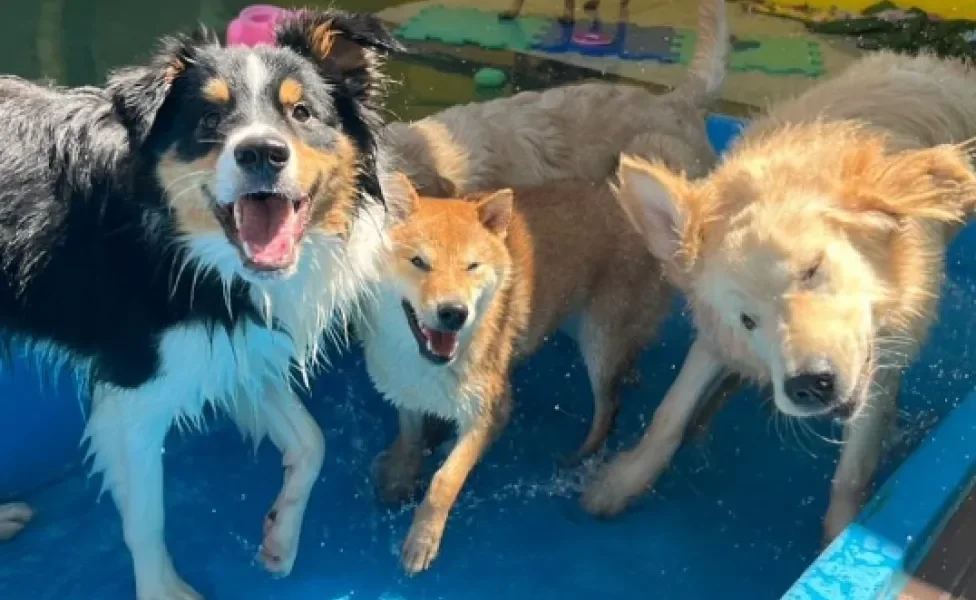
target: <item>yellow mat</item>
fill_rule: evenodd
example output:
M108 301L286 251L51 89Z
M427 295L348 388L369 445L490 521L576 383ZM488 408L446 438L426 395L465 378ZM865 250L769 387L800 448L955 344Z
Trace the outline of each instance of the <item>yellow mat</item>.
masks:
M935 13L945 18L952 19L976 19L976 1L972 0L896 0L897 6L905 8L916 7L929 12ZM878 3L878 0L805 0L801 2L794 2L790 0L782 0L779 4L787 5L792 4L805 4L814 8L828 9L832 6L842 10L859 11Z

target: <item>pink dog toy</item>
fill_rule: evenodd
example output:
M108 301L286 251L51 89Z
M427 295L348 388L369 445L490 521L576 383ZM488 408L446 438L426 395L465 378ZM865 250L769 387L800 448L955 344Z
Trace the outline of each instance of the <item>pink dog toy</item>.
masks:
M243 9L236 18L228 25L226 37L227 45L236 45L255 46L261 44L273 45L275 41L275 27L278 22L293 11L270 5L253 5Z

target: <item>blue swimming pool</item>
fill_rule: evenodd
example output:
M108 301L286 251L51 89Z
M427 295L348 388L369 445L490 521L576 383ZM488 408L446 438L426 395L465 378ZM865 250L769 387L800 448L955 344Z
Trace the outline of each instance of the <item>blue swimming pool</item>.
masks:
M476 471L454 511L439 558L430 572L412 579L401 574L396 554L412 519L410 507L390 511L373 500L370 463L394 433L393 411L374 393L357 350L334 354L333 367L315 381L306 401L326 433L329 454L306 518L298 561L290 578L274 581L254 559L261 536L261 521L280 484L280 456L267 443L254 452L228 423L215 418L205 435L173 436L165 449L167 537L178 571L210 600L314 598L388 600L511 598L714 598L771 599L781 597L819 554L820 525L838 447L824 439L839 436L839 429L826 422L807 432L776 421L751 393L735 398L717 418L709 439L687 444L653 493L616 521L598 522L578 508L578 494L590 467L562 471L556 462L581 440L589 421L590 395L585 372L570 341L558 337L517 371L516 410L511 426ZM84 406L67 378L41 389L34 361L26 360L0 381L0 498L15 493L34 504L39 514L31 527L12 543L0 545L0 598L78 600L131 598L132 573L117 514L108 496L99 498L99 481L86 479L77 448ZM952 249L941 318L925 351L903 384L901 429L880 477L889 480L894 469L973 388L969 341L975 338L976 230L967 229ZM611 448L632 444L673 378L690 341L690 329L678 303L658 343L643 355L641 387L627 391ZM737 121L714 117L708 127L717 147L723 147L740 127ZM948 493L934 489L913 489L909 495L937 500ZM958 413L963 433L976 425L973 410ZM954 468L932 463L931 472L959 472L958 460ZM849 597L811 594L803 589L796 598ZM902 485L894 497L905 499Z

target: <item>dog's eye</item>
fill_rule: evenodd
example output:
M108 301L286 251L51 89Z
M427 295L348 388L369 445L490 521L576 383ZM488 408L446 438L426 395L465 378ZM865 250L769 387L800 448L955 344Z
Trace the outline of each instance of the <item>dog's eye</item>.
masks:
M311 117L311 113L307 106L301 103L298 103L293 106L291 110L291 117L296 121L300 123L307 122Z
M814 278L817 274L819 270L822 263L822 259L818 259L817 261L812 264L801 273L800 277L802 282L808 282Z
M740 315L740 320L743 326L746 330L751 331L755 329L758 325L757 321L752 317L744 313Z
M201 118L201 126L204 130L209 131L216 130L220 123L221 115L217 112L208 112Z
M473 271L482 265L478 262L472 262L467 266L467 270L469 271Z
M424 271L430 271L430 266L421 256L415 256L410 259L411 264L417 268Z

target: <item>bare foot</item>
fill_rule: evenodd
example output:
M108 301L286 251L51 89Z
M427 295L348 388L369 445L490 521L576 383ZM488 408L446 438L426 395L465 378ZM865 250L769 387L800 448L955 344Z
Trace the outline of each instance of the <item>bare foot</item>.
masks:
M418 514L425 509L421 505L415 518L401 552L401 562L406 573L412 576L420 572L427 570L437 555L446 524L446 518L435 513L425 517Z
M19 533L33 517L33 511L27 504L21 503L0 504L0 540L9 540Z
M614 460L601 468L594 479L587 485L582 498L583 508L595 516L606 517L615 516L621 512L629 505L631 501L644 493L651 483L641 471L639 464L633 460L630 453L622 453Z
M507 10L500 13L499 12L498 19L507 21L516 19L519 16L517 11Z
M575 20L573 15L569 14L561 14L557 19L558 22L563 25L570 25L574 24Z

